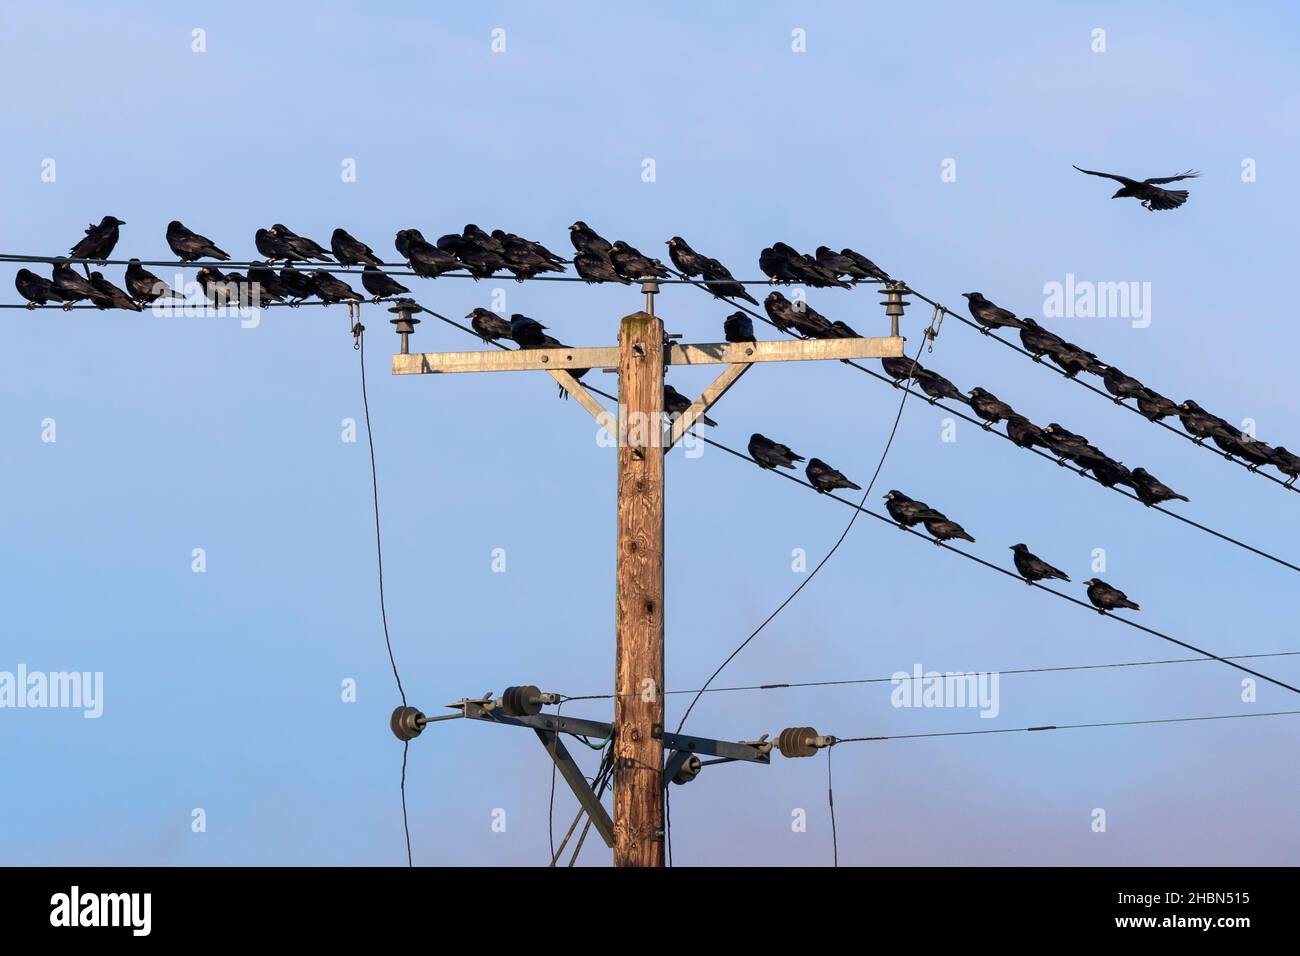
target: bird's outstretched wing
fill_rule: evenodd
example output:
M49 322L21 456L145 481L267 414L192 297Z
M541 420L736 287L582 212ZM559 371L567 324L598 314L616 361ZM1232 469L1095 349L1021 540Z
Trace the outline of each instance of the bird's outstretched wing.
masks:
M1192 178L1196 178L1201 175L1198 171L1189 170L1183 173L1174 176L1158 178L1150 178L1144 181L1145 184L1157 185L1170 183Z
M1104 178L1109 178L1126 186L1137 186L1138 182L1129 178L1120 175L1083 169L1076 166L1072 166L1077 170L1086 174Z

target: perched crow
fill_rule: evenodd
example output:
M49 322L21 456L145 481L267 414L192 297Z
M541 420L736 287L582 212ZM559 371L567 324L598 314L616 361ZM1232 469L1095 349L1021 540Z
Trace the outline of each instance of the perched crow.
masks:
M526 350L544 348L565 348L564 343L544 333L537 332L525 336L531 340L526 344L520 343L520 349ZM566 370L574 379L580 379L589 372L591 368L571 368ZM563 385L559 385L559 396L567 399L567 392ZM537 324L537 329L545 328ZM512 318L512 328L514 323Z
M837 489L844 489L861 490L861 487L848 479L840 472L819 458L813 457L806 466L806 475L809 482L820 493L824 494Z
M235 288L225 274L215 267L203 267L196 273L196 280L200 285L208 302L214 306L221 307L226 306L235 293Z
M648 278L669 278L671 274L663 265L661 261L644 256L638 250L619 239L612 244L609 254L609 260L618 274L628 280L638 281Z
M1040 433L1047 448L1057 456L1058 462L1062 462L1079 454L1086 452L1090 447L1086 438L1069 431L1057 423L1053 422L1041 429Z
M417 230L404 230L405 236L399 233L401 240L400 253L404 247L404 254L414 272L421 277L434 278L444 273L466 268L454 254L428 243Z
M505 254L505 243L494 235L488 233L475 224L471 223L464 226L462 236L465 240L483 249L488 250L502 256Z
M790 302L781 292L773 291L765 299L763 305L769 317L781 331L789 332L792 328L807 337L814 338L833 337L829 321L805 302Z
M957 523L942 515L923 517L922 522L926 530L935 540L936 544L952 539L962 539L974 543L975 539L971 536Z
M401 229L396 232L394 240L394 246L402 260L409 260L409 249L411 242L418 238L419 240L423 241L423 237L419 230L409 229Z
M1143 397L1147 391L1140 381L1127 375L1114 366L1109 366L1103 374L1103 383L1107 391L1113 395L1116 403L1121 404L1125 399L1132 398L1136 399Z
M1140 610L1139 605L1130 601L1123 592L1096 578L1084 582L1087 586L1087 595L1090 601L1101 613L1118 608L1130 608L1134 610Z
M759 266L761 271L776 283L792 283L799 280L800 276L793 267L792 260L788 254L779 250L776 246L764 248L760 253ZM783 246L778 242L777 246Z
M989 431L993 424L1016 415L1014 409L1006 403L999 400L996 396L980 387L972 388L969 394L969 404L977 416L985 420L984 429Z
M272 232L278 237L282 239L298 258L304 261L319 260L326 262L333 261L325 249L314 241L298 235L279 222L272 226Z
M1096 479L1106 487L1113 487L1117 484L1135 485L1135 480L1127 467L1109 457L1091 446L1072 455L1072 459L1082 470L1091 471Z
M532 318L519 313L511 315L510 326L510 336L520 347L541 347L548 338L544 331L546 327Z
M71 248L70 258L92 260L102 263L109 257L119 238L119 226L126 223L112 216L105 216L98 225L92 224L86 228L84 237Z
M998 306L987 299L980 292L970 292L961 294L968 299L968 307L971 314L982 327L981 331L985 334L990 334L990 330L998 328L1010 328L1023 329L1025 324L1011 312Z
M923 370L919 363L912 359L905 356L899 357L885 357L881 359L882 365L886 374L896 381L901 381L912 377L914 373L918 374Z
M931 405L944 398L954 399L963 403L968 403L968 399L956 387L953 383L941 375L927 369L919 369L915 378L916 383L929 398Z
M1098 360L1096 355L1068 342L1062 342L1048 349L1047 357L1064 371L1068 377L1073 378L1081 371L1087 371L1093 374L1103 374L1106 366Z
M1186 501L1191 500L1185 496L1175 492L1141 467L1132 470L1132 485L1139 499L1149 507L1162 502L1176 499Z
M1225 434L1225 424L1223 420L1209 413L1192 400L1186 400L1178 405L1180 419L1185 430L1195 437L1195 444L1200 444L1217 434Z
M491 236L501 242L507 253L513 248L525 251L532 256L559 267L556 271L562 271L565 260L539 243L499 229L492 230Z
M215 245L207 237L194 233L178 221L174 220L167 225L166 239L169 246L182 262L191 262L205 257L221 261L228 261L230 256Z
M353 289L346 283L324 270L314 270L309 274L312 282L313 289L322 302L329 304L340 302L363 303L366 298Z
M573 262L576 272L588 283L618 282L624 284L631 284L629 279L619 275L614 265L607 254L585 251L580 251L575 256Z
M834 272L821 265L815 258L798 252L786 244L778 242L771 248L784 258L790 271L796 276L797 280L813 287L837 287L850 288L851 284L839 279Z
M237 271L226 273L225 278L231 289L231 297L236 305L240 307L246 307L252 304L251 299L251 291L248 277Z
M840 255L854 262L869 277L887 281L891 278L887 273L868 258L849 248L841 249Z
M383 299L410 292L408 288L398 282L374 265L367 264L364 269L361 280L363 286L373 297L372 301L376 303Z
M1169 399L1147 387L1137 398L1137 407L1140 413L1153 422L1178 413L1178 406Z
M756 342L752 320L745 312L737 311L724 319L724 336L726 341L731 343Z
M677 235L666 241L669 251L670 258L677 270L686 278L692 278L703 274L705 265L715 261L694 251L685 240Z
M314 284L310 276L295 269L291 263L287 263L281 270L279 274L279 281L287 296L295 301L291 304L296 305L316 294Z
M679 416L685 413L692 403L691 399L677 391L671 384L664 383L663 410L671 416ZM716 426L717 422L702 413L697 420L708 426Z
M1044 561L1029 551L1025 544L1020 543L1009 548L1014 551L1013 562L1018 572L1028 584L1043 580L1057 579L1069 582L1070 578L1063 572Z
M945 518L942 514L925 503L914 499L897 490L891 490L883 496L887 510L892 518L902 527L910 528L928 518Z
M1225 456L1230 460L1235 457L1240 458L1250 463L1247 467L1250 472L1257 471L1258 467L1271 463L1273 450L1269 445L1252 438L1223 421L1224 430L1211 436L1212 440L1225 452Z
M303 259L290 246L286 240L276 234L275 229L258 228L255 232L255 246L260 255L264 256L268 264L280 260L287 262Z
M50 281L25 268L18 270L15 279L15 286L20 295L29 302L26 308L33 309L38 305L45 305L52 299L57 300L61 298Z
M511 339L511 323L490 310L480 307L474 309L465 316L471 320L471 325L473 329L486 344L501 339Z
M708 289L715 298L743 299L755 305L759 304L745 288L743 284L735 279L731 272L716 259L706 258L703 264L702 278Z
M610 243L598 234L583 221L578 220L569 227L571 242L577 252L593 253L599 255L608 255L612 247Z
M1289 487L1293 485L1300 476L1300 457L1290 452L1283 446L1279 445L1273 449L1272 464L1281 472L1289 477L1284 484Z
M855 259L841 253L837 253L825 245L817 247L815 251L815 257L818 264L838 278L846 276L853 280L858 280L876 277L872 272L865 268Z
M1040 428L1022 416L1015 415L1006 417L1006 431L1009 438L1019 447L1031 449L1037 445L1046 448L1050 448L1046 441Z
M113 308L139 312L143 309L124 291L105 278L99 271L90 273L89 281L98 294L91 299L95 306L100 309L108 309Z
M795 453L787 446L773 441L758 433L754 433L751 437L748 444L748 453L762 469L774 469L778 467L794 468L796 462L803 461L803 457Z
M1041 362L1044 356L1066 344L1062 338L1040 326L1033 318L1023 318L1021 322L1020 338L1025 349L1033 354L1035 362Z
M451 234L438 238L437 247L453 254L462 262L471 275L477 279L491 277L496 271L507 269L507 261L495 247L503 245L476 227L467 226L468 235ZM491 244L485 244L477 237L485 235Z
M563 273L565 269L555 256L543 247L510 233L494 230L490 237L499 243L502 250L501 255L507 269L513 273L518 282L544 272L554 272Z
M64 310L70 309L75 302L88 299L93 300L100 294L91 283L73 270L66 260L58 260L53 264L51 284L53 291L64 303Z
M336 228L331 235L331 249L340 264L347 265L366 264L380 267L384 263L376 256L371 248L353 237L345 230L341 228Z
M166 282L142 267L139 259L132 258L125 271L125 285L128 293L137 303L151 303L161 298L183 299L183 295L169 287Z
M857 338L861 337L858 332L842 321L838 320L831 323L831 329L833 336L843 338Z
M1121 184L1122 188L1115 192L1111 198L1138 198L1143 206L1150 211L1175 209L1184 204L1190 194L1185 190L1168 190L1160 188L1161 185L1199 177L1199 172L1189 170L1181 174L1167 177L1154 177L1139 181L1119 175L1083 169L1074 165L1076 170L1089 175L1112 179Z
M247 276L251 296L250 301L254 306L260 307L273 302L286 300L290 295L289 291L270 267L265 265L255 265L250 267Z

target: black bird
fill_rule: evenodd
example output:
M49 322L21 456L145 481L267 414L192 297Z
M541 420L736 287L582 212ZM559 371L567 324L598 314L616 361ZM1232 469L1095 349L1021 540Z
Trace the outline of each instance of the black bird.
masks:
M970 292L961 294L968 299L968 307L971 314L982 327L981 331L985 334L990 334L990 330L998 328L1009 328L1024 329L1024 323L1008 310L999 307L978 292Z
M935 540L936 544L952 539L961 539L974 543L975 539L971 536L957 523L940 514L935 516L927 516L921 520L926 530Z
M495 253L504 257L505 251L505 245L503 241L495 236L488 233L475 224L469 223L462 229L462 237L467 241L481 248Z
M977 387L972 389L969 394L969 404L977 416L985 420L984 429L990 430L992 425L1016 414L1013 408L983 388Z
M167 224L166 239L169 246L182 262L189 262L204 258L208 258L223 261L229 260L230 256L214 244L206 237L193 232L176 219Z
M477 307L465 316L471 320L471 325L473 329L486 344L501 339L511 339L511 326L510 322L488 309Z
M669 278L671 274L663 265L661 261L644 256L638 250L619 239L612 244L609 254L609 259L617 273L625 279L639 281L646 278Z
M1111 198L1138 198L1143 206L1150 211L1167 210L1178 208L1185 203L1190 194L1185 190L1167 190L1159 187L1166 184L1199 177L1199 172L1189 170L1177 175L1166 177L1154 177L1139 181L1120 175L1083 169L1074 165L1076 170L1089 175L1112 179L1121 184L1122 188L1115 192Z
M748 444L748 451L750 455L760 467L766 469L774 469L778 467L794 468L796 462L803 461L803 457L793 452L788 446L776 442L758 433L754 433L751 437Z
M765 299L763 305L769 317L781 331L789 332L793 328L806 337L815 338L833 337L829 321L805 302L791 303L781 292L773 290Z
M1057 455L1059 463L1078 454L1086 452L1090 447L1086 438L1069 431L1057 423L1053 422L1042 428L1040 433L1047 448Z
M573 262L576 272L588 283L618 282L624 284L631 284L629 279L619 275L615 267L607 254L585 251L580 251L575 256Z
M423 237L419 230L407 229L401 229L396 232L394 240L394 246L402 260L409 260L409 249L411 242L417 238L423 241Z
M928 518L944 518L942 513L932 508L927 503L913 499L898 490L891 490L883 496L887 510L892 518L902 527L910 528Z
M530 344L520 344L520 348L525 350L543 348L565 348L565 344L545 333L540 333L536 341ZM571 368L566 370L572 378L579 380L590 371L590 368ZM558 385L559 397L567 399L567 392L563 385Z
M705 265L716 261L697 253L682 237L675 236L666 241L669 251L670 258L677 270L686 278L691 278L703 274Z
M861 337L858 332L842 321L838 320L831 323L831 329L834 336L842 338L857 338Z
M475 279L491 277L495 272L508 268L505 258L493 249L483 245L473 239L457 234L449 234L439 238L436 247L455 256Z
M1109 488L1121 483L1134 486L1136 491L1136 481L1129 469L1120 462L1114 460L1098 450L1090 446L1084 450L1073 455L1072 459L1082 470L1091 471L1096 479L1103 485Z
M255 232L255 246L260 255L264 256L268 264L280 260L289 262L302 259L283 238L277 235L274 229L259 228Z
M1040 326L1033 318L1023 318L1021 322L1020 338L1025 349L1033 354L1035 362L1041 362L1044 356L1066 344L1062 338Z
M663 410L671 416L679 416L685 413L692 403L691 399L677 391L671 384L664 383ZM697 419L706 425L716 426L717 422L703 414Z
M408 288L396 281L387 274L375 266L367 264L364 269L361 280L363 286L373 297L372 301L377 303L382 299L410 292Z
M309 274L312 282L313 289L322 302L328 304L343 302L361 304L366 298L353 289L346 283L324 270L314 270Z
M1143 397L1147 391L1140 381L1124 373L1114 366L1109 366L1103 374L1103 383L1107 391L1113 395L1116 403L1121 404L1125 399L1132 398L1136 399Z
M837 253L825 245L817 247L815 251L815 257L818 264L838 278L846 276L853 280L865 279L874 277L872 273L867 270L854 259L841 253Z
M1249 462L1248 470L1252 472L1257 471L1260 466L1271 463L1273 450L1270 446L1246 435L1226 422L1223 422L1224 430L1211 436L1212 440L1224 451L1229 459L1237 457Z
M202 267L196 274L196 280L200 285L208 302L217 307L222 307L228 304L235 291L234 287L226 275L215 267Z
M233 300L237 307L247 307L252 305L252 291L248 277L236 270L225 274L225 279L230 285Z
M405 236L400 233L401 241L399 252L404 249L404 254L414 272L421 277L434 278L444 273L466 268L454 254L427 242L417 230L404 230Z
M813 457L806 466L806 475L810 484L820 493L824 494L837 489L844 489L861 490L860 486L847 479L843 474L819 458Z
M1290 452L1283 446L1279 445L1273 449L1272 464L1281 472L1290 477L1284 484L1288 487L1292 486L1300 476L1300 457Z
M119 226L126 223L112 216L104 216L98 225L92 224L85 229L85 235L71 249L69 258L92 260L102 263L109 257L119 238ZM89 274L88 264L85 269Z
M1020 543L1009 548L1014 551L1013 562L1018 572L1028 584L1043 580L1057 579L1067 582L1071 580L1066 574L1030 552L1025 544Z
M905 356L897 357L882 357L881 362L886 374L896 381L901 381L912 377L915 372L919 374L922 369L919 363L912 359Z
M756 342L752 320L745 312L737 311L724 319L724 336L727 343Z
M151 303L161 298L183 299L183 295L174 290L158 277L142 267L139 259L132 258L129 262L124 274L126 290L137 303Z
M510 325L510 336L520 347L541 347L548 338L544 331L546 327L535 320L523 314L516 313L511 316Z
M51 281L46 279L27 269L23 268L18 271L15 278L15 286L20 295L29 302L26 308L33 309L38 305L45 305L52 299L57 300L61 298L55 290Z
M560 268L555 271L562 271L565 260L548 249L542 244L499 229L492 230L491 236L499 240L508 253L512 247L525 250L531 255Z
M552 260L556 258L542 247L509 233L505 233L500 230L494 230L492 236L502 247L501 255L507 269L512 272L518 282L544 272L555 272L564 273L564 265Z
M287 263L281 270L279 274L279 281L287 296L295 301L290 304L296 305L316 294L314 284L310 276L299 271L293 267L292 263Z
M571 242L577 252L584 253L590 253L607 256L612 248L611 244L592 229L584 221L578 220L569 227Z
M99 271L90 273L89 283L96 289L97 295L91 298L98 309L108 309L113 308L141 312L143 308L133 300L126 292L109 281Z
M340 264L347 265L366 264L380 267L384 263L377 257L369 246L361 242L341 228L336 228L331 235L331 249Z
M290 293L273 270L268 265L254 265L249 268L247 278L251 297L250 302L258 307L278 301L283 301L289 297Z
M1140 610L1139 605L1129 600L1123 592L1096 578L1084 582L1087 586L1087 595L1091 603L1102 613L1119 608L1129 608L1135 610Z
M963 403L968 403L968 399L956 387L953 383L937 373L927 369L919 369L915 378L916 385L929 397L931 405L944 398L954 399Z
M1099 361L1096 355L1068 342L1063 342L1048 349L1046 357L1061 368L1069 378L1075 378L1080 371L1086 371L1099 375L1103 374L1106 368L1105 364Z
M1152 421L1158 421L1171 415L1177 414L1178 406L1169 399L1147 387L1137 398L1137 407L1140 413Z
M1185 496L1175 492L1144 469L1139 467L1132 471L1132 485L1139 499L1149 507L1162 502L1176 499L1186 501L1191 500Z
M715 298L743 299L755 305L759 304L745 288L743 284L735 279L731 272L716 259L706 258L703 265L702 278L708 289Z
M75 302L88 299L92 300L100 294L91 283L73 270L66 260L58 260L53 264L51 284L53 291L64 303L64 310L70 309Z
M820 264L815 258L798 252L788 245L778 242L772 248L785 257L790 269L800 281L814 287L837 287L850 288L851 284L839 279L835 273Z
M888 282L891 276L865 256L849 248L841 249L840 255L854 262L869 277Z
M784 246L779 243L775 246L765 248L760 252L759 265L760 270L777 284L782 283L792 283L799 280L800 276L794 269L791 256L786 252L778 250L777 246ZM788 247L783 247L793 253L794 251Z
M333 261L330 256L324 248L312 240L297 234L279 222L272 226L273 233L284 241L297 257L303 261L318 260L329 262Z
M1031 449L1037 445L1046 448L1050 448L1045 439L1042 431L1039 427L1022 416L1014 415L1006 418L1006 432L1009 438L1019 447Z
M1178 406L1180 420L1185 430L1195 437L1195 444L1200 444L1217 434L1225 434L1225 424L1223 420L1205 410L1192 400L1186 400Z

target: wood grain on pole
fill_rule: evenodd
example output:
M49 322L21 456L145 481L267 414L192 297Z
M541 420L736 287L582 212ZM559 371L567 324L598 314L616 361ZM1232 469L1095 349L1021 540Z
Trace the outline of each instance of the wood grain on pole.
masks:
M664 863L662 729L664 718L663 688L664 672L664 456L661 450L664 352L663 323L657 318L641 311L622 319L619 354L620 392L618 470L615 716L614 859L615 866L663 867Z

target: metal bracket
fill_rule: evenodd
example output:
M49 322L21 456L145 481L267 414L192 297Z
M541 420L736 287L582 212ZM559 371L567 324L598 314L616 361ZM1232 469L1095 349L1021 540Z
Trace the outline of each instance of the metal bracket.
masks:
M572 758L558 734L550 730L534 728L535 732L607 846L614 848L614 831L612 819L588 783L585 776Z

